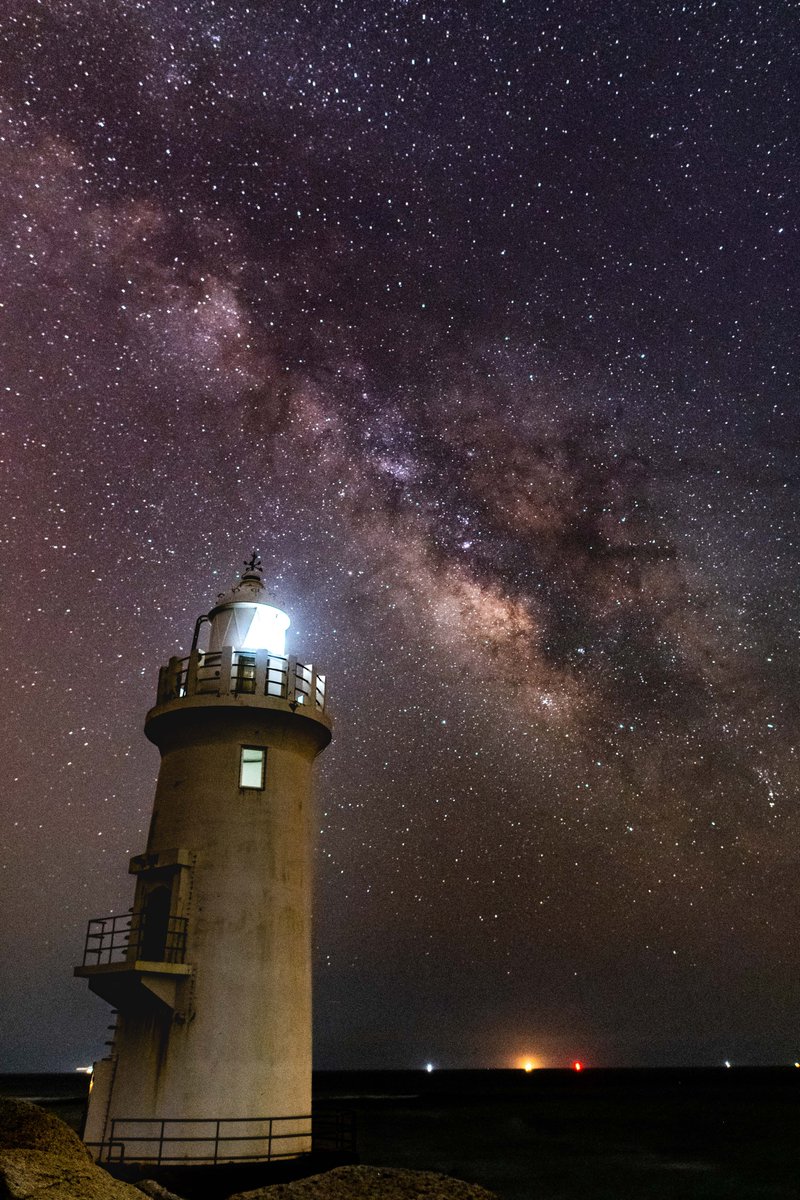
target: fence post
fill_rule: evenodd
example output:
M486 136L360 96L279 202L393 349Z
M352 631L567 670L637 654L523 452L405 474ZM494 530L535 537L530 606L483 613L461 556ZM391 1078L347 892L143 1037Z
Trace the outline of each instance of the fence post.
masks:
M87 965L89 949L89 944L90 932L93 922L91 919L87 925L87 929L86 934L84 950L83 964Z
M185 691L186 696L193 696L197 691L198 666L200 661L200 653L195 649L190 655L187 662L186 672Z

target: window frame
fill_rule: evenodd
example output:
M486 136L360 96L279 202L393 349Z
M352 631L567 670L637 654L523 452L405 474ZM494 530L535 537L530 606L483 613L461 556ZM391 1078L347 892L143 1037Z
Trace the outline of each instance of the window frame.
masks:
M239 791L264 791L266 782L267 747L248 744L241 744L239 762ZM248 750L259 754L261 767L260 778L260 784L254 785L243 782L246 766L255 766L256 759L245 760L245 754Z

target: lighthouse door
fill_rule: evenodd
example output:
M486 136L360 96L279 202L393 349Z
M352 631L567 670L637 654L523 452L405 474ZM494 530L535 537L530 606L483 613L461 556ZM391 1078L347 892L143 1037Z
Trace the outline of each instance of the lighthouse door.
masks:
M140 957L144 960L154 962L165 961L168 938L171 898L171 888L162 885L154 888L147 895L142 914L142 927Z

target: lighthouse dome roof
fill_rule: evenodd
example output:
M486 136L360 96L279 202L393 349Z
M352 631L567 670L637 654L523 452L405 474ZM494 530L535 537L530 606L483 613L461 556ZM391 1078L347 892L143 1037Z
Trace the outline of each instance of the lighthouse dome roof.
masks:
M263 568L260 556L254 552L250 559L246 561L240 578L228 591L219 593L211 615L218 609L234 603L248 603L267 604L277 608L274 597L264 584L263 577Z
M283 655L285 651L285 631L291 623L288 615L278 608L263 582L261 558L255 552L247 562L240 580L226 592L218 595L217 602L209 614L211 621L210 650L217 650L229 644L236 649L267 649L276 654Z

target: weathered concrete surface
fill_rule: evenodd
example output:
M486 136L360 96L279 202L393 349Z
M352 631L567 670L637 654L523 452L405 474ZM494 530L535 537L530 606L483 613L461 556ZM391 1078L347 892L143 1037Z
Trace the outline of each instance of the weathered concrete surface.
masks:
M129 1185L115 1180L100 1168L94 1165L85 1147L76 1134L56 1116L27 1101L11 1099L0 1099L0 1197L9 1200L142 1200L142 1193Z
M289 1183L273 1185L234 1195L228 1200L497 1200L494 1194L479 1186L435 1173L367 1166L344 1166L319 1175Z

